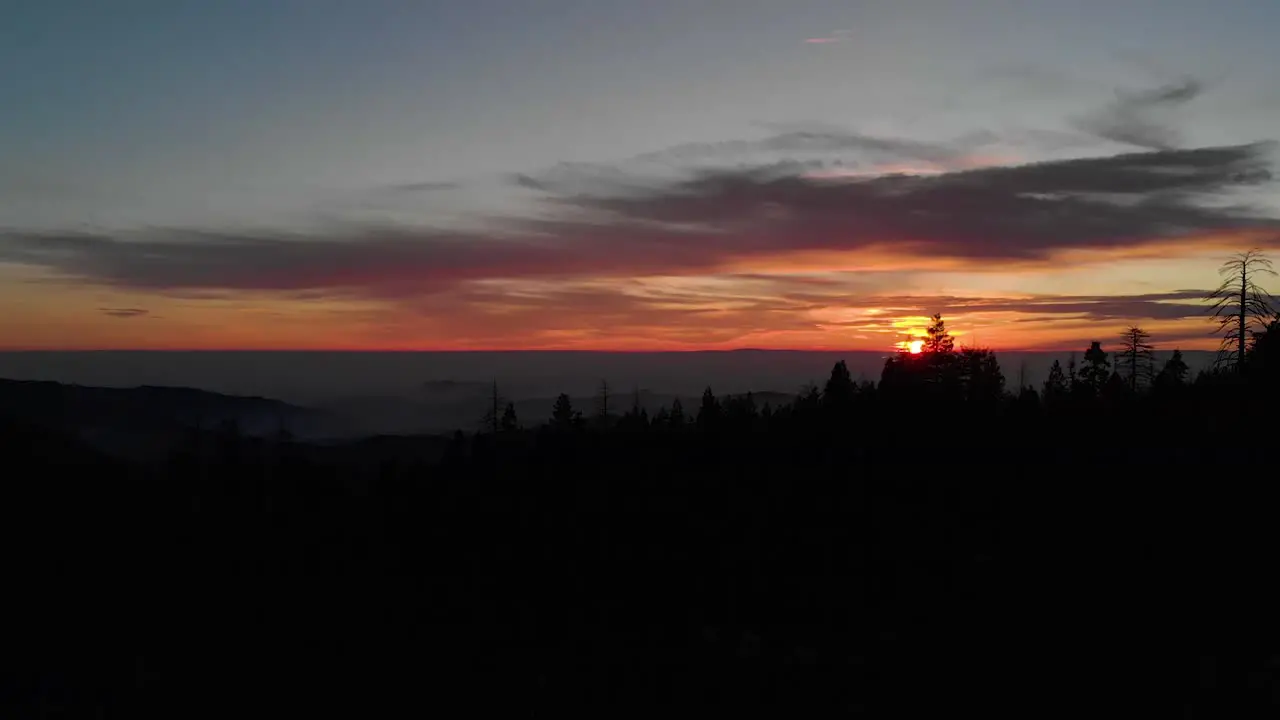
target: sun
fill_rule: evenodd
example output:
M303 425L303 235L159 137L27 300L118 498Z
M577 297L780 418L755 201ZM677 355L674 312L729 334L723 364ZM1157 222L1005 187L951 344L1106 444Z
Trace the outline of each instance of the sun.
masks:
M911 355L921 354L924 343L924 340L914 340L907 343L908 351Z

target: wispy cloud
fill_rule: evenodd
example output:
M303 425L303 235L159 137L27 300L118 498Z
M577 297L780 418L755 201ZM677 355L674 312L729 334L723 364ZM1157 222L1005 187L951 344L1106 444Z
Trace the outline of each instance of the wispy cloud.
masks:
M1180 135L1166 116L1156 116L1157 112L1188 103L1203 94L1204 84L1193 78L1184 78L1179 82L1141 91L1120 91L1110 104L1098 111L1076 120L1074 124L1078 129L1117 143L1156 150L1171 149L1180 146Z
M384 186L382 190L386 192L401 194L426 193L457 189L461 187L460 183L448 181L422 181L396 184Z
M847 30L837 30L827 35L811 37L804 40L805 44L832 44L842 42L851 38L851 31Z
M141 308L100 308L100 312L109 317L121 319L128 319L142 317L149 315L149 310Z
M518 341L521 347L606 347L618 349L651 349L689 347L813 347L847 345L853 340L880 349L889 349L906 335L923 333L929 316L940 311L964 340L1001 339L997 328L1019 328L1002 339L1032 336L1043 340L1045 329L1066 328L1086 338L1111 322L1118 328L1133 321L1160 330L1161 340L1184 336L1169 332L1170 323L1204 316L1204 306L1195 302L1196 291L1163 294L1072 296L1043 295L996 299L980 297L893 294L891 278L855 274L815 283L789 276L721 276L683 283L626 281L612 282L591 281L569 282L517 281L472 284L401 307L401 314L379 319L389 336L415 331L448 338L466 347L498 347ZM1043 344L1060 345L1060 338Z

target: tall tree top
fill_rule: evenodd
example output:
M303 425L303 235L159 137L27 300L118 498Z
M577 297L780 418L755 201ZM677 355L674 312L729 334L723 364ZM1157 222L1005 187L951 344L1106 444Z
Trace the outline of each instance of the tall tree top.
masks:
M931 319L931 323L926 331L927 336L921 351L927 353L950 353L954 351L954 340L946 329L945 322L940 314L935 314Z

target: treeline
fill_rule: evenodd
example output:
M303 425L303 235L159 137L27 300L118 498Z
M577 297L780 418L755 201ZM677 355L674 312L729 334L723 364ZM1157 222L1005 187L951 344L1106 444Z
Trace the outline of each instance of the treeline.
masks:
M1110 352L1098 340L1065 364L1055 360L1041 386L1010 387L995 352L986 348L956 347L940 315L934 317L918 354L904 351L886 359L879 383L854 381L844 361L836 363L824 385L808 385L788 405L759 404L751 393L718 397L708 385L697 407L686 409L679 399L650 415L637 393L631 399L611 397L604 383L593 407L587 414L575 408L569 395L560 394L547 420L530 428L543 433L634 431L644 430L737 432L770 430L801 421L811 429L825 422L845 424L859 419L876 422L893 418L924 421L940 413L974 413L1024 416L1030 413L1065 414L1121 407L1130 412L1157 411L1195 415L1210 405L1251 414L1268 414L1280 376L1280 332L1258 332L1247 347L1243 362L1222 362L1193 375L1178 348L1158 367L1149 333L1138 326L1125 329ZM485 424L476 441L485 448L491 444L484 435L528 435L510 403L505 406L500 424ZM469 442L460 430L454 437L457 452ZM607 410L622 404L626 409L619 414Z
M1076 364L1057 365L1041 388L1010 386L991 351L956 347L937 316L920 351L888 358L879 383L857 383L839 362L826 380L779 407L707 390L696 407L670 406L651 415L633 399L608 396L585 414L562 395L544 421L524 426L496 393L483 431L455 434L435 461L374 442L337 449L203 432L161 465L118 462L46 432L10 427L0 433L10 468L0 501L10 551L11 625L1 698L14 715L215 717L320 712L367 715L464 709L462 714L665 711L914 717L971 710L990 716L1078 715L1104 707L1139 716L1274 717L1280 696L1279 595L1271 578L1277 501L1274 420L1280 392L1276 326L1254 332L1220 367L1191 377L1177 353L1157 368L1146 333L1131 327L1110 350L1095 342Z

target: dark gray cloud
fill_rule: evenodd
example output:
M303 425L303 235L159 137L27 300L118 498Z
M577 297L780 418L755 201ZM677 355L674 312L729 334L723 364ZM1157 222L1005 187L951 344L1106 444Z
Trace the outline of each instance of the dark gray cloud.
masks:
M923 254L951 258L1043 259L1064 248L1118 248L1208 231L1276 227L1275 219L1251 208L1207 203L1236 186L1270 179L1265 145L1253 145L1142 153L982 169L931 176L891 176L836 182L761 173L758 168L705 171L688 180L622 196L570 198L566 201L627 220L718 228L740 253L786 249L851 249L893 242Z
M149 310L141 308L100 308L100 312L109 317L121 319L128 319L142 317L149 315Z
M109 235L89 233L11 234L0 244L0 260L48 267L67 276L148 290L256 290L305 291L317 289L350 290L363 294L394 296L428 293L441 284L505 274L537 273L548 255L524 243L430 231L364 228L347 230L335 229L331 236L303 235L282 233L228 234L187 230L155 230L133 235Z
M1116 142L1154 150L1163 150L1175 148L1180 144L1180 135L1165 117L1157 117L1157 113L1171 107L1187 103L1202 94L1204 85L1192 78L1185 78L1179 82L1138 92L1118 92L1115 100L1103 109L1076 121L1076 127L1099 137Z
M1275 218L1254 208L1225 202L1229 190L1269 179L1268 145L1251 145L1149 152L926 175L896 175L831 179L812 178L813 162L800 161L698 171L682 179L640 182L602 194L563 192L547 195L544 217L518 220L505 232L445 231L427 228L336 226L325 232L264 233L157 230L129 234L0 232L0 261L42 267L70 278L125 287L176 292L230 290L312 292L396 299L434 293L463 282L499 278L610 277L713 272L731 261L801 250L856 250L887 246L933 259L960 259L996 269L1005 261L1045 261L1068 249L1121 249L1212 232L1280 228Z

